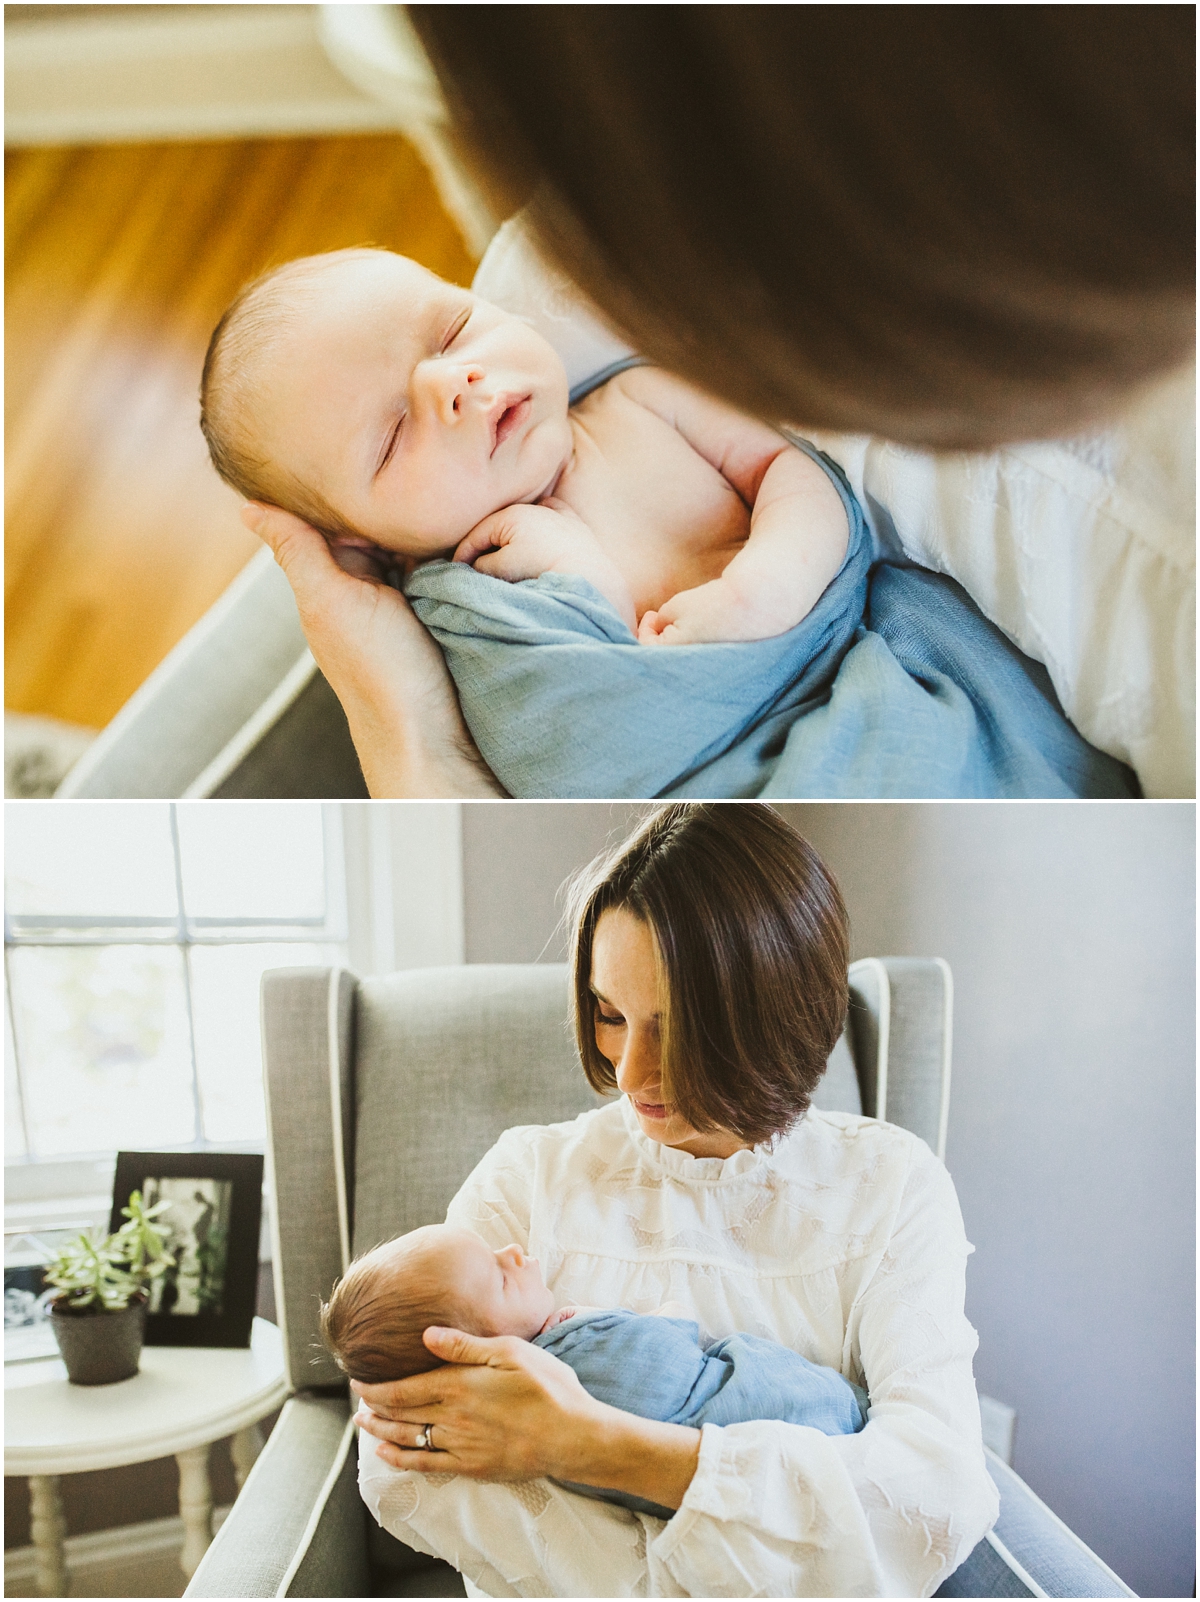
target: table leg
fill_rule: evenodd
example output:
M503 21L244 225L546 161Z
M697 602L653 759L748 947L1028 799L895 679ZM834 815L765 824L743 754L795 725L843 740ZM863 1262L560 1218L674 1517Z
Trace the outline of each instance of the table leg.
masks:
M261 1451L264 1443L261 1431L257 1424L252 1424L232 1435L230 1448L237 1486L240 1493L250 1470Z
M59 1476L29 1476L31 1499L31 1532L35 1553L35 1569L39 1593L43 1596L67 1596L68 1584L64 1550L65 1526L59 1492Z
M190 1580L212 1539L212 1496L208 1468L209 1446L205 1445L175 1453L180 1477L179 1502L185 1537L179 1561L184 1573Z

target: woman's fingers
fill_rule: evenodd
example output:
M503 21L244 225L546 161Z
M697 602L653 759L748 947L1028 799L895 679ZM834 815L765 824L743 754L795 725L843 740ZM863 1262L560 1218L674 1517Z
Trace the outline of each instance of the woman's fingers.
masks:
M471 1385L470 1376L458 1370L485 1367L496 1369L515 1368L527 1343L512 1337L480 1338L455 1329L432 1327L423 1332L427 1349L446 1365L399 1380L370 1385L352 1380L351 1389L377 1419L408 1423L420 1423L426 1411L462 1400Z
M424 1331L423 1340L428 1350L448 1364L499 1367L513 1366L512 1360L526 1343L509 1336L489 1338L478 1337L453 1328L431 1326Z
M418 1439L435 1421L440 1410L431 1404L424 1410L426 1417L398 1420L382 1417L361 1403L354 1417L355 1425L377 1439L403 1449L418 1449Z
M393 1467L425 1473L450 1473L459 1471L460 1465L452 1449L451 1433L444 1424L439 1427L427 1420L416 1423L397 1424L379 1420L361 1406L353 1421L356 1426L375 1437L375 1454Z
M249 501L241 510L242 521L267 544L290 582L299 602L302 594L306 595L327 584L341 570L325 536L298 517L279 508Z
M389 1384L370 1386L355 1383L353 1388L364 1403L355 1421L378 1442L381 1456L396 1467L461 1474L483 1479L522 1479L562 1470L561 1450L598 1407L570 1368L545 1351L514 1337L481 1338L454 1329L429 1329L424 1339L432 1354L444 1360L439 1368ZM414 1458L415 1440L431 1425L433 1450Z
M318 531L298 517L278 507L252 501L244 504L240 512L242 522L276 552L292 538L298 538L302 543L308 535L314 535L324 543L324 537Z
M453 1454L437 1450L405 1449L381 1442L376 1449L377 1455L396 1469L428 1474L455 1474L461 1472L463 1466Z

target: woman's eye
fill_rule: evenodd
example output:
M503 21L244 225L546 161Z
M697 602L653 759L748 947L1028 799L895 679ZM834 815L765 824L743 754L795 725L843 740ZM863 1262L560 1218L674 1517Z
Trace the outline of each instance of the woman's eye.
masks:
M611 1026L620 1026L624 1021L620 1015L609 1015L597 1009L596 1016L596 1023Z

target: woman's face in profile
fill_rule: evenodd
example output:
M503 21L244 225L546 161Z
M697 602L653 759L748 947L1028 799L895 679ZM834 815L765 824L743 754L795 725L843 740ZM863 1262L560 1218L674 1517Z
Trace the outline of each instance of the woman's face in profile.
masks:
M699 1133L663 1099L660 1064L660 1000L654 936L650 926L623 908L609 908L598 919L593 940L591 986L595 1001L595 1036L599 1052L613 1064L619 1090L628 1097L645 1135L696 1157L728 1157L747 1144L724 1129Z

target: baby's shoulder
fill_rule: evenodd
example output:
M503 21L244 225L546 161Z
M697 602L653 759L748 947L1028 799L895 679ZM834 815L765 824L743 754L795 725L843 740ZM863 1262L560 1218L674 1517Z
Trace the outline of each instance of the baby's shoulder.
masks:
M683 380L660 367L644 364L624 370L602 387L612 392L613 399L639 407L673 423L675 412L681 400L698 397L699 393Z
M700 398L700 392L662 368L647 364L640 364L621 371L584 396L571 410L578 417L633 410L648 412L669 422L679 401L684 397Z

